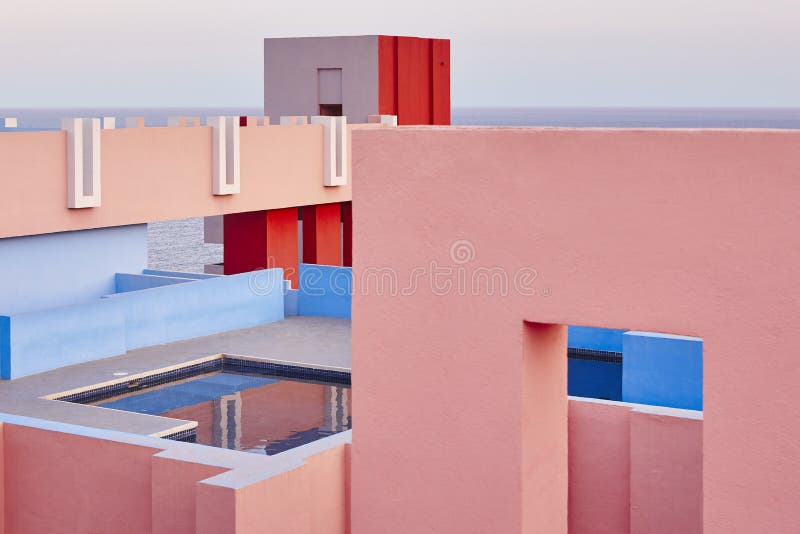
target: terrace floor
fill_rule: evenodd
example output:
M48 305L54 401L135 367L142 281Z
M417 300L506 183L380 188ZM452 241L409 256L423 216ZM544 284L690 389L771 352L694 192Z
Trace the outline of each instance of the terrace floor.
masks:
M249 328L134 350L122 355L66 367L43 373L17 379L0 381L0 412L97 428L157 436L167 435L194 426L192 422L46 399L41 397L110 381L128 379L133 375L185 364L201 358L223 354L271 360L278 360L300 364L350 369L350 320L324 317L308 317L302 316Z

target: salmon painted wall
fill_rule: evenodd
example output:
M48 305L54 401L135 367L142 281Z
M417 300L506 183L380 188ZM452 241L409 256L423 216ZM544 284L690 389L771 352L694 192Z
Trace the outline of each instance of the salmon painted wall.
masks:
M702 532L702 414L698 412L588 399L569 398L569 534L665 534Z
M152 534L195 534L197 528L196 519L198 511L197 507L196 490L198 482L226 471L224 468L156 456L152 456L151 469L152 490L151 495L151 522Z
M266 531L286 533L325 534L346 534L346 446L343 445L316 455L303 466L276 475L257 484L252 484L236 491L237 507L236 534L260 534Z
M0 237L5 237L139 223L345 201L350 200L350 186L323 187L323 128L319 125L246 127L241 129L241 194L225 196L212 196L211 165L211 127L138 128L101 131L102 206L96 208L66 209L66 134L62 132L29 132L0 134L0 175L15 176L15 180L4 180L0 192Z
M630 415L631 437L630 445L631 533L669 534L677 532L684 534L703 534L703 501L702 497L703 477L702 421L634 411Z
M268 457L147 437L11 416L4 416L24 423L0 423L0 473L3 477L0 486L0 531L16 534L118 532L122 533L233 534L259 533L274 526L276 532L301 532L309 534L345 534L347 528L348 464L349 433L336 435L274 456Z
M159 450L63 433L51 432L29 427L5 424L4 429L4 443L6 506L5 526L7 532L18 534L97 532L112 532L140 534L151 530L151 456Z
M522 405L524 382L523 321L635 329L701 337L704 341L703 506L705 534L793 531L800 518L796 505L800 497L800 412L791 409L800 391L800 370L791 356L800 339L797 265L800 259L794 230L800 226L800 132L755 130L411 129L354 132L353 139L356 214L353 225L359 252L354 259L353 371L360 379L354 409L358 427L353 446L353 534L376 532L522 532L523 438L527 421ZM366 291L359 283L366 269L388 265L402 281L416 280L413 290L394 295ZM508 292L462 287L459 276L472 277L478 268L497 268L507 274ZM436 439L418 440L413 448L397 441L395 428L409 428ZM558 499L545 495L560 515L567 516ZM419 277L420 268L436 275Z

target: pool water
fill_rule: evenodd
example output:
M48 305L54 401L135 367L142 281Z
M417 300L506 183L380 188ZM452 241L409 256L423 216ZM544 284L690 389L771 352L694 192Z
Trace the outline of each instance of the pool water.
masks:
M227 372L217 372L102 401L94 405L102 407L187 420L197 421L196 442L218 447L268 455L275 454L351 428L350 386Z

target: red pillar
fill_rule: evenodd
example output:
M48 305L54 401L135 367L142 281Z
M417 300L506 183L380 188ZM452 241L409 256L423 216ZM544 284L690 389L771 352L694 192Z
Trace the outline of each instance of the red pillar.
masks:
M303 229L303 263L326 265L342 265L341 250L341 205L337 203L305 206L302 209Z
M343 230L342 234L343 242L343 265L351 268L353 264L352 249L353 224L352 215L352 201L342 203L342 216Z
M284 269L284 278L292 282L292 287L296 288L298 283L298 261L297 208L285 208L281 209L231 214L224 216L223 230L224 234L224 274L236 274L260 269L279 267Z

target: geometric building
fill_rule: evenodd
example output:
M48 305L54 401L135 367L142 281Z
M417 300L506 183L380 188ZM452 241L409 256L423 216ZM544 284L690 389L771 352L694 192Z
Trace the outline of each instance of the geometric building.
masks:
M275 122L281 115L345 115L352 122L367 122L368 115L397 115L399 125L450 125L450 40L387 36L372 36L309 38L281 38L265 39L264 69L265 77L265 113Z
M265 40L265 111L263 116L173 120L167 128L146 127L135 117L119 129L93 118L66 119L60 131L0 132L0 533L74 532L388 534L435 532L486 533L630 534L792 532L797 523L800 427L794 404L800 375L791 350L800 342L796 283L800 133L768 130L672 130L449 127L449 41L401 37L359 37ZM221 274L148 270L146 223L193 217L223 217L224 261Z

